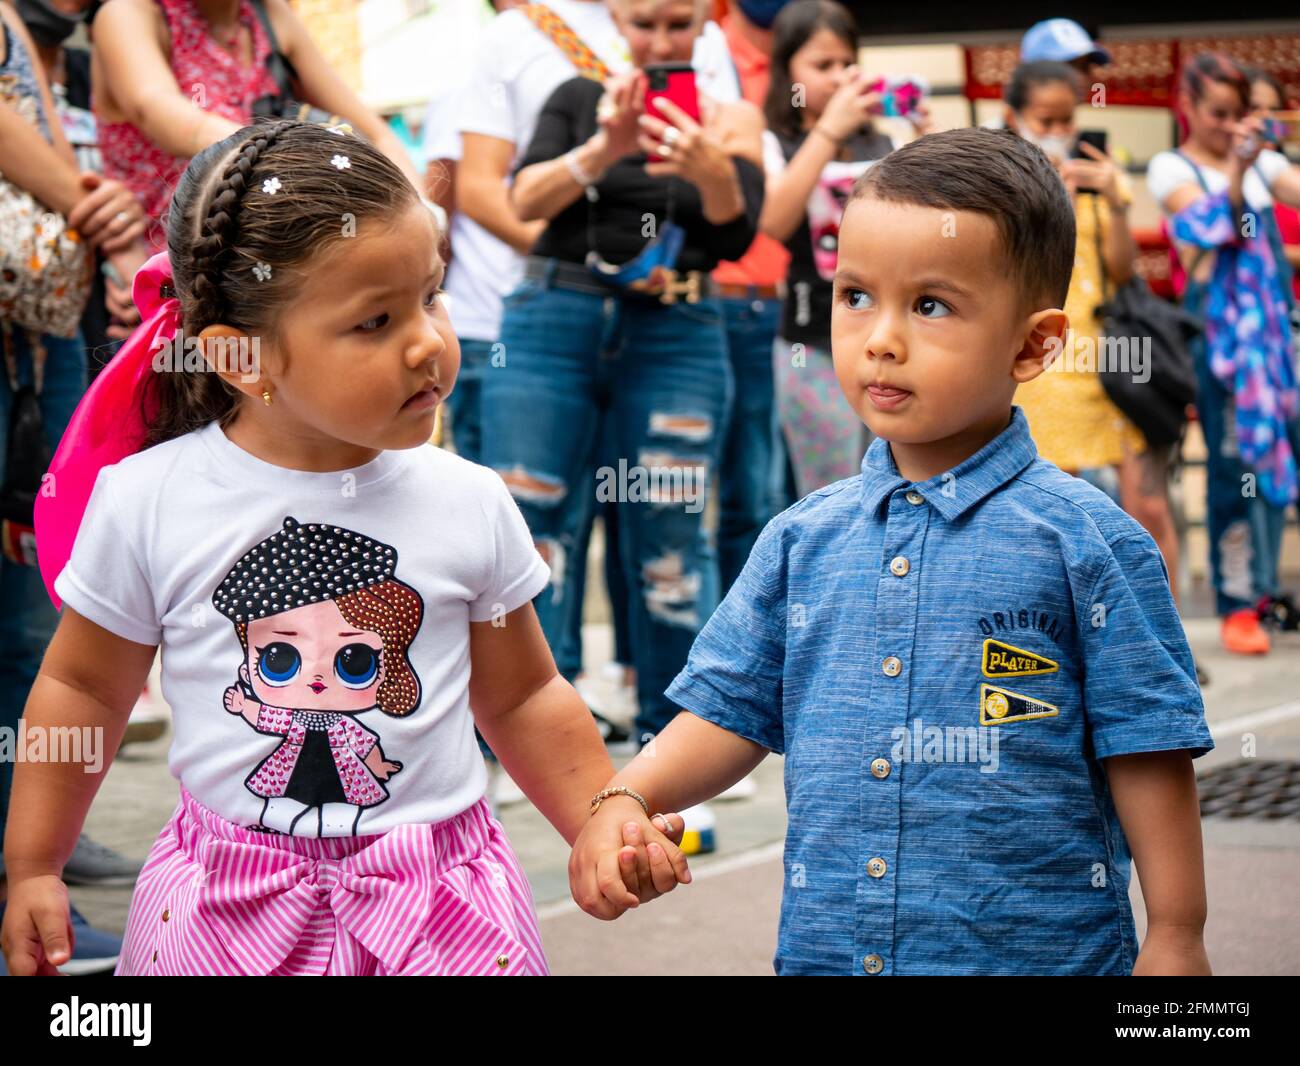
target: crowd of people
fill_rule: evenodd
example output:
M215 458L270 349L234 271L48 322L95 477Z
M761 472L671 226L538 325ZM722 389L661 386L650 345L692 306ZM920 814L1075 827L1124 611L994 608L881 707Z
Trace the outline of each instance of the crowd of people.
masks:
M548 775L566 771L601 787L614 780L569 713L580 706L609 751L648 746L703 689L682 683L697 639L733 587L762 604L766 592L743 574L773 516L868 469L876 422L855 409L832 335L842 214L878 165L936 128L924 102L897 116L890 86L857 64L862 26L835 0L739 0L715 23L710 0L558 0L495 4L464 83L435 87L425 128L429 170L420 175L395 134L335 73L284 0L0 0L0 173L10 219L58 218L65 259L29 285L0 286L7 378L0 386L0 454L5 455L5 557L0 563L0 622L8 636L0 724L17 725L59 622L36 564L35 491L86 390L146 329L140 292L159 279L182 307L186 333L263 335L277 358L330 342L326 318L291 335L276 317L298 267L331 241L325 205L334 179L379 219L397 219L407 182L424 202L406 220L401 255L423 287L424 226L446 269L434 295L447 319L402 357L434 366L432 393L357 446L326 447L299 426L290 461L268 465L273 431L246 418L241 442L226 433L242 403L292 429L305 396L341 428L385 388L373 349L332 357L337 382L287 378L286 398L202 371L170 380L142 442L162 450L194 435L273 497L273 465L296 491L320 491L335 470L354 467L378 486L427 411L445 398L451 451L494 472L523 521L489 525L459 560L491 575L470 600L471 623L533 604L536 635L462 642L475 662L477 728L444 736L463 768L466 742L496 764L496 802L515 784L561 828L560 791ZM1166 220L1184 307L1204 325L1188 342L1206 451L1209 573L1225 649L1245 655L1270 651L1269 626L1297 618L1279 575L1283 526L1297 499L1298 416L1292 315L1300 289L1300 169L1282 154L1271 117L1293 104L1271 76L1208 52L1189 59L1179 84L1180 145L1153 157L1145 179ZM1066 348L1104 336L1106 298L1137 274L1129 177L1106 151L1080 136L1076 115L1089 75L1111 58L1079 25L1055 18L1032 28L1004 94L1003 132L1044 155L1067 192L1076 236L1065 298ZM1182 565L1170 483L1181 462L1181 440L1152 442L1106 390L1095 365L1027 375L1014 395L1039 456L1105 488L1157 544L1176 601ZM349 734L375 781L368 801L288 766L253 830L293 835L314 816L320 838L383 798L403 763ZM593 686L582 670L587 554L599 521L615 645L611 687ZM115 608L75 582L66 571L65 602L137 643L157 643L167 623L122 574ZM546 714L571 745L547 763L527 754L546 734L511 717L530 678L544 678L548 654L581 699L547 688ZM404 820L435 823L455 813L457 846L486 831L491 817L465 798L485 784L467 771L458 792L436 784ZM412 491L446 499L482 495L492 515L507 515L494 487L436 463L391 509L413 522ZM132 879L138 868L80 835L65 872L91 883ZM248 677L225 700L259 734L295 735ZM196 781L234 775L246 751L212 762L207 733L176 731ZM243 651L261 620L238 566L223 575ZM88 970L118 957L115 939L87 926L74 911L77 962ZM732 605L702 653L717 663L758 619ZM372 564L408 531L374 523L348 544ZM650 497L594 491L610 471L661 474ZM283 515L284 528L249 551L274 565L290 556L299 525ZM317 148L305 125L339 138L338 154L310 180L296 170ZM77 571L112 564L111 528L88 541ZM510 890L490 904L528 910L507 848L484 851L510 870ZM718 703L716 723L755 742L773 739ZM734 752L737 776L703 798L747 795L746 752ZM322 316L351 297L338 280L309 294ZM294 757L319 777L332 749L295 741ZM877 197L927 204L899 178L882 178ZM141 928L128 929L130 972L147 972ZM0 763L0 832L10 817L11 765ZM662 891L660 866L640 870L644 899ZM404 652L375 614L387 664ZM411 709L392 692L375 704L397 720ZM35 459L23 442L35 424L49 449ZM386 602L395 613L419 611L404 591ZM93 50L65 45L83 21ZM534 949L535 927L521 916L516 937ZM692 71L691 91L674 93L673 71ZM448 690L465 681L451 662L440 665ZM176 851L149 861L179 871L186 860ZM131 722L150 736L146 697ZM42 288L61 270L60 306ZM335 729L328 714L301 729ZM371 318L376 336L398 315ZM184 811L207 816L187 791Z

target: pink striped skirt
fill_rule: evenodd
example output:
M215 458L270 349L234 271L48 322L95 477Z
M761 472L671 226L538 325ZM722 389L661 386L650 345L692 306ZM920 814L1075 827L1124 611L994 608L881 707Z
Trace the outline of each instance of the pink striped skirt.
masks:
M182 788L179 804L150 851L132 897L117 975L542 975L548 974L530 888L499 822L492 817L485 799L440 824L404 825L381 835L307 838L251 831L217 816Z

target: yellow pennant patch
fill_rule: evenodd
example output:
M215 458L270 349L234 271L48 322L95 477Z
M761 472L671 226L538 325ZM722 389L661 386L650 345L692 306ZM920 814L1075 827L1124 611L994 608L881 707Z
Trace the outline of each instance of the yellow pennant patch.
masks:
M990 685L980 684L980 725L996 725L1017 721L1055 716L1059 715L1059 708L1052 704Z
M982 670L985 676L993 678L1035 675L1055 672L1060 668L1057 662L1037 654L990 638L983 642Z

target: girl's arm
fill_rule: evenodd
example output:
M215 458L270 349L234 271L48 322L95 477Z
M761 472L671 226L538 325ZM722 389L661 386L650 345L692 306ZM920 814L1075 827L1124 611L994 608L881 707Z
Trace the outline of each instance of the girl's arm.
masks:
M1118 199L1109 201L1109 218L1103 241L1103 253L1106 263L1106 268L1113 285L1119 286L1128 282L1134 276L1137 248L1128 221L1128 204Z
M1202 938L1207 909L1200 817L1195 775L1188 751L1176 750L1111 757L1104 761L1116 809L1137 867L1148 918L1146 937L1132 973L1136 974L1211 974Z
M9 896L3 928L3 948L11 974L18 975L49 974L72 957L67 892L61 880L63 868L74 848L88 810L112 758L93 759L94 753L117 753L132 708L149 674L156 648L122 639L66 607L24 708L27 729L93 731L81 749L81 761L22 762L15 765L4 850Z
M284 0L267 0L266 7L281 48L297 72L304 101L330 113L340 115L369 140L401 170L415 189L423 193L425 185L406 149L392 129L360 99L328 62L309 34L304 24Z
M808 199L823 170L838 154L840 142L820 124L813 128L779 176L769 179L759 226L762 232L781 242L788 240L797 229L807 210Z

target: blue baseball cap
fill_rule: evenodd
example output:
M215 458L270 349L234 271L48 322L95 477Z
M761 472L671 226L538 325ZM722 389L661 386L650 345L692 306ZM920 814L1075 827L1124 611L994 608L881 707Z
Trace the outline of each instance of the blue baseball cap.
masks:
M1069 62L1085 57L1095 63L1105 65L1111 62L1110 53L1097 44L1079 23L1065 18L1055 18L1038 22L1027 31L1022 39L1020 57L1023 62L1047 60Z

